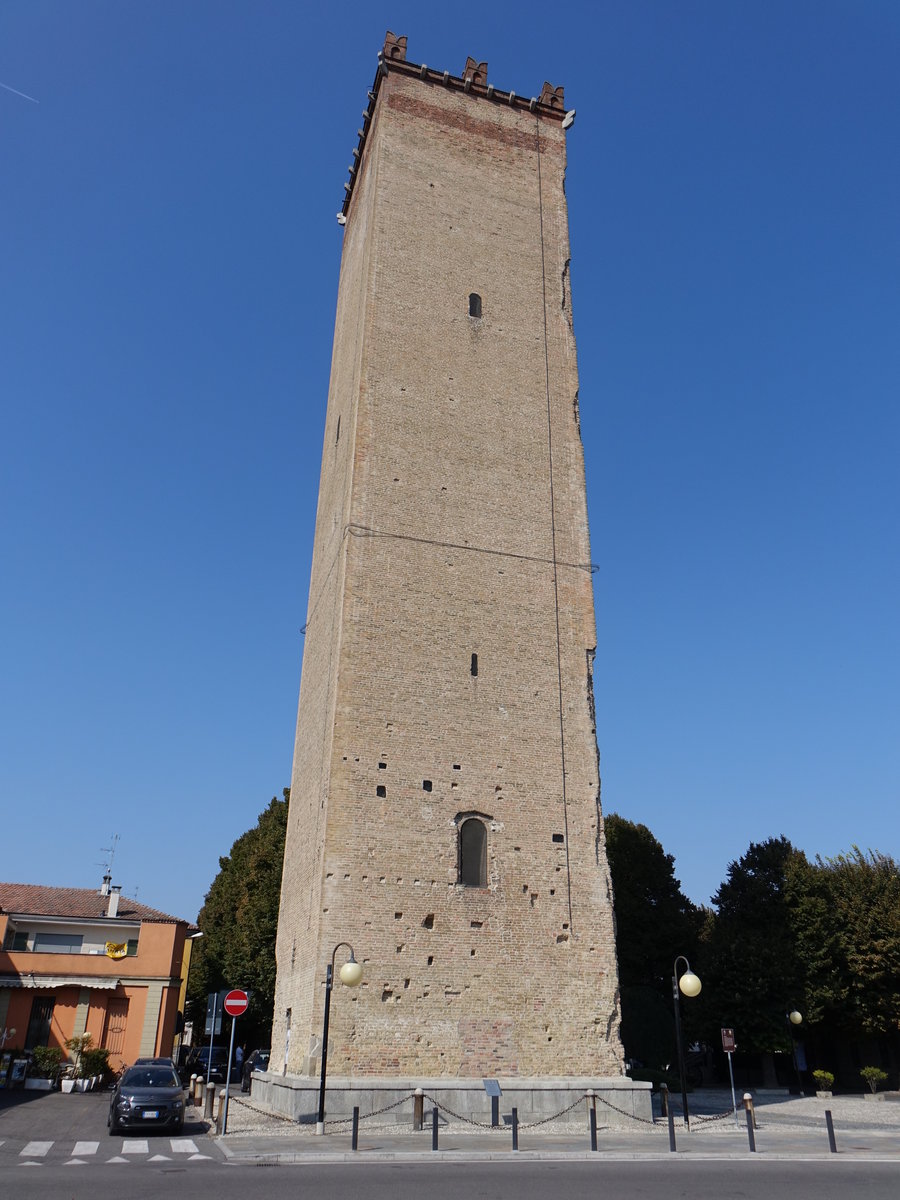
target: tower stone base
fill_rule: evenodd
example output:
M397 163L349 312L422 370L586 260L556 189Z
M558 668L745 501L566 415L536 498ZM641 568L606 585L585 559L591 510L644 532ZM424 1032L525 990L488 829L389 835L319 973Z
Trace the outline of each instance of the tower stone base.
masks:
M426 1115L437 1104L440 1122L453 1124L456 1117L488 1125L491 1121L491 1102L481 1079L415 1078L368 1078L329 1078L326 1099L326 1124L351 1119L354 1106L359 1106L362 1125L370 1114L378 1112L378 1122L397 1123L398 1129L413 1126L414 1089L422 1088ZM502 1095L499 1102L501 1124L508 1123L512 1108L516 1107L520 1121L527 1123L553 1116L575 1105L563 1118L572 1124L582 1118L587 1126L589 1099L579 1099L592 1090L595 1095L599 1127L630 1127L635 1119L652 1119L651 1085L624 1077L606 1078L531 1078L515 1077L499 1079ZM252 1078L252 1099L267 1109L305 1125L316 1125L319 1083L316 1078L255 1072Z

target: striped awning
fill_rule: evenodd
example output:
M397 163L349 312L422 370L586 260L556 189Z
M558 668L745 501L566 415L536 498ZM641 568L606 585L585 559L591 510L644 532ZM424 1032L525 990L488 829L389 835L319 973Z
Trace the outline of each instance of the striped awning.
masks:
M57 989L68 987L75 987L93 989L114 990L119 984L120 980L116 977L94 976L44 976L30 973L25 975L0 976L0 988Z

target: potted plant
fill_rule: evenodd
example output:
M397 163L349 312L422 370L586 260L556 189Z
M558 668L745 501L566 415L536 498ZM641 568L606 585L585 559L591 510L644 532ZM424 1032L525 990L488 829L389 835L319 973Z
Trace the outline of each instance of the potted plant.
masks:
M90 1047L82 1052L80 1063L81 1074L87 1086L94 1087L109 1073L109 1049L101 1047Z
M832 1095L832 1090L834 1083L834 1074L828 1071L822 1070L815 1070L812 1074L817 1087L816 1095L820 1098L830 1098Z
M63 1050L59 1047L37 1046L32 1051L32 1065L31 1070L25 1080L25 1088L32 1090L50 1090L54 1085L58 1076L63 1058Z
M863 1068L860 1072L861 1077L869 1084L870 1092L866 1094L866 1098L871 1100L875 1099L879 1100L883 1099L883 1095L878 1095L877 1090L878 1086L887 1082L888 1076L886 1072L880 1068L872 1066L868 1066Z
M65 1046L72 1056L71 1065L72 1080L64 1079L61 1084L62 1090L66 1092L71 1092L76 1088L81 1091L85 1090L84 1082L83 1057L91 1044L92 1036L89 1032L65 1040Z

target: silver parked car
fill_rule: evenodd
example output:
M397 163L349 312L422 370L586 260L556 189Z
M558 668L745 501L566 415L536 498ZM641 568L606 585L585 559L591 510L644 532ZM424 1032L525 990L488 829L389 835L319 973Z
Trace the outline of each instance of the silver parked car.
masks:
M123 1130L144 1129L167 1129L177 1134L182 1131L184 1119L184 1095L182 1085L175 1070L170 1066L146 1064L132 1066L123 1073L112 1095L107 1123L111 1135Z

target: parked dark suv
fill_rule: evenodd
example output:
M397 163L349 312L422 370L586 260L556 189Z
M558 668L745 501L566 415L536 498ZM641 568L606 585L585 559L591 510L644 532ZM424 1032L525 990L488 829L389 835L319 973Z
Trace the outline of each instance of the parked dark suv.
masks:
M210 1048L208 1044L197 1048L189 1054L182 1069L182 1077L185 1082L189 1081L192 1074L197 1074L206 1081L209 1067L209 1081L219 1084L224 1083L228 1059L228 1047L212 1046L212 1056L210 1060ZM233 1060L232 1064L231 1083L240 1082L240 1072Z

